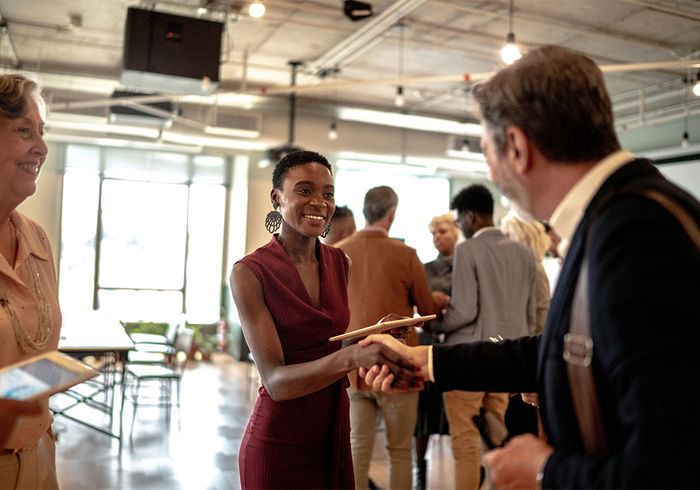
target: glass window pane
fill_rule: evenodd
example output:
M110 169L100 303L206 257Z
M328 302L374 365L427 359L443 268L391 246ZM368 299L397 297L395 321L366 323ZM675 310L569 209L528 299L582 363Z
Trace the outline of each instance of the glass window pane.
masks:
M102 209L103 231L100 265L99 283L100 287L164 289L182 289L185 253L187 206L187 189L185 185L106 180L103 184Z
M98 294L100 310L109 316L122 320L133 321L147 320L161 321L168 318L173 318L182 312L182 293L178 291L159 291L107 290L101 289Z
M99 179L97 172L68 168L64 174L61 228L61 254L59 268L59 298L62 310L67 314L89 311L92 307L94 280L95 240L97 218ZM75 152L68 152L74 156Z
M100 152L98 147L77 145L69 144L66 149L66 155L65 164L66 168L80 168L98 171L100 166Z
M188 155L176 153L156 152L149 152L131 149L115 148L105 148L105 176L109 178L163 182L181 183L187 181L189 177L189 159Z
M190 188L190 209L189 232L190 237L187 270L186 308L188 320L195 323L211 323L217 321L219 317L222 272L225 198L225 188L220 185L192 184Z
M194 157L193 162L193 170L192 181L202 183L221 184L225 184L225 167L226 161L223 157L199 155Z

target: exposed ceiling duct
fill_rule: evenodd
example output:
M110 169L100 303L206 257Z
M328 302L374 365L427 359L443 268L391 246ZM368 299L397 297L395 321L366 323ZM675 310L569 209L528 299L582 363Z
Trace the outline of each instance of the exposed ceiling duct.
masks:
M355 57L368 49L381 39L383 34L414 9L424 3L427 0L398 0L392 5L344 40L337 44L331 49L317 59L306 66L305 71L310 74L323 78L341 68L351 56Z

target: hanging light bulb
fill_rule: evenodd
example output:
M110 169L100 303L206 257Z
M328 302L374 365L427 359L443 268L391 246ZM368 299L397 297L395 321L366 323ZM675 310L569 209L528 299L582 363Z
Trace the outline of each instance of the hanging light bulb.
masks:
M683 148L687 148L689 145L688 120L689 118L689 89L686 84L684 92L685 98L684 103L685 109L684 120L683 133L680 146ZM688 84L692 83L692 76L690 72L688 72L684 80L685 83ZM693 91L695 92L695 87L693 87Z
M248 14L253 18L261 18L265 13L265 6L261 0L256 0L252 3L251 3L248 9Z
M403 86L399 85L397 88L395 97L394 102L395 106L400 108L405 106L404 90Z
M693 94L696 96L700 97L700 75L699 73L698 78L693 86Z
M330 123L329 129L327 135L328 139L333 141L338 139L337 123L334 121Z
M500 52L501 58L504 63L509 65L522 57L521 51L515 41L515 34L513 28L513 18L514 0L510 0L509 15L509 31L506 37L506 43L502 48Z
M401 80L404 76L404 48L406 25L400 22L397 26L399 30L399 58L398 75ZM396 91L394 102L395 106L401 108L405 105L404 89L403 85L398 85Z
M500 53L502 61L508 65L509 65L521 58L522 56L520 49L515 42L515 35L513 32L509 32L506 39L506 44L501 48Z

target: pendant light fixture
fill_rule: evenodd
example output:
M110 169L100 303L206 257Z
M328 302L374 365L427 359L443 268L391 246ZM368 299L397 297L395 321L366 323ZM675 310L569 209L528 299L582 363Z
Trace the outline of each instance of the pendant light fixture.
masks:
M404 52L405 30L406 26L402 23L398 23L399 35L399 78L402 79L404 75ZM400 108L404 107L405 103L404 93L404 89L403 85L398 85L396 89L396 93L394 101L395 106Z
M248 14L253 18L260 18L264 16L266 9L264 3L260 0L256 0L250 4L248 8Z
M500 52L501 58L504 63L509 65L522 57L521 51L515 41L515 34L513 30L513 22L514 0L510 0L509 15L509 31L506 38L506 43L502 48Z
M688 73L685 80L684 87L684 93L685 103L684 126L684 130L681 141L681 148L687 148L689 145L688 120L689 114L689 105L688 107L689 99L690 85L692 82L692 77L690 73ZM695 87L693 87L693 91L695 91Z
M337 123L334 121L330 123L329 129L327 135L328 139L332 141L337 140L338 136Z

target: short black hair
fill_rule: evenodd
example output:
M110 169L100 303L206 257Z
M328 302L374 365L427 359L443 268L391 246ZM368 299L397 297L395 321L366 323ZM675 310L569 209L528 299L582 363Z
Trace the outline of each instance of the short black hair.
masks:
M354 217L352 210L347 206L336 206L335 211L331 219L331 222L344 218L349 217Z
M483 215L493 216L494 202L491 192L484 186L480 184L473 184L461 190L451 201L451 209L456 209L458 213L470 211Z
M326 158L322 155L316 152L310 151L294 151L284 156L276 165L273 171L272 180L273 187L277 189L281 189L284 178L289 169L299 165L310 163L318 163L324 165L332 173L332 167Z

